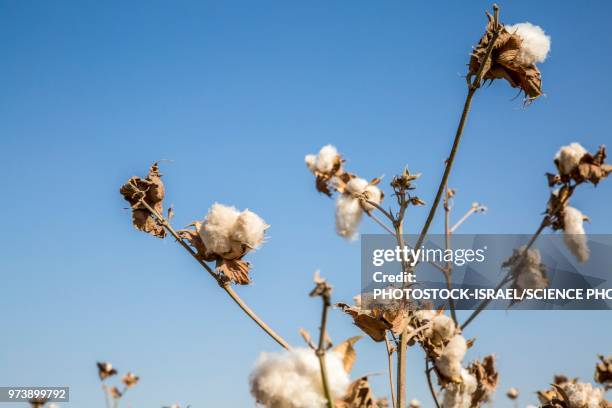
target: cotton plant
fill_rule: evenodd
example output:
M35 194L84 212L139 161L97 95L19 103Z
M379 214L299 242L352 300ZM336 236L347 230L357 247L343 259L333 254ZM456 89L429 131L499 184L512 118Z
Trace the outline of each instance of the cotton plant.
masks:
M145 177L131 177L119 190L130 206L133 226L138 230L162 239L171 235L253 321L285 350L261 353L249 377L250 392L257 403L267 408L371 408L387 406L386 399L374 397L367 375L352 375L359 336L352 337L334 347L328 334L327 316L331 306L331 286L317 275L310 295L323 301L318 343L304 330L300 331L308 347L293 347L258 316L235 291L235 285L247 286L253 281L251 261L253 252L263 248L269 226L257 212L215 202L187 228L178 230L172 226L173 207L164 212L166 189L156 162ZM342 302L335 305L371 340L385 345L392 408L419 407L419 401L408 401L406 354L409 346L421 348L425 359L425 373L433 404L424 404L438 408L476 408L493 401L499 377L493 354L470 362L466 358L469 349L478 345L475 338L466 337L467 326L489 305L485 300L461 323L451 300L445 309L433 310L429 304L405 301L377 302L367 293L360 293L351 304ZM441 203L445 213L446 250L451 236L470 215L484 212L486 208L476 202L454 226L450 221L456 191L449 187L449 180L459 148L473 99L487 81L503 80L524 94L527 105L543 95L540 65L546 61L551 47L551 39L542 28L529 22L507 25L501 24L498 7L494 6L483 35L471 52L466 75L467 94L449 155L445 159L443 173L414 247L423 245ZM345 159L334 145L328 144L304 158L305 166L314 175L316 191L335 199L335 227L338 235L349 240L357 238L363 218L370 218L403 248L406 213L427 205L415 192L420 173L411 173L407 167L389 181L389 199L385 200L380 177L367 179L347 170ZM528 244L516 249L504 264L507 271L498 288L509 284L516 289L534 289L548 287L548 277L535 242L546 228L564 232L563 240L579 262L588 261L589 251L584 227L585 215L568 203L576 187L583 184L597 185L612 172L612 167L606 163L605 146L591 154L577 142L562 147L554 157L557 173L547 175L551 193L543 220ZM605 401L600 387L565 380L553 388L543 406L554 408L602 408ZM605 388L610 386L610 360L602 358L594 376ZM434 266L442 272L449 286L452 278L452 264ZM116 375L112 366L102 365L101 377ZM402 266L406 271L413 267L404 260Z
M109 408L117 408L128 390L134 387L138 384L140 377L130 372L128 372L122 376L121 376L119 385L109 386L107 380L112 377L118 375L118 371L114 368L112 364L108 362L97 362L96 364L99 378L101 382L105 397L106 407Z

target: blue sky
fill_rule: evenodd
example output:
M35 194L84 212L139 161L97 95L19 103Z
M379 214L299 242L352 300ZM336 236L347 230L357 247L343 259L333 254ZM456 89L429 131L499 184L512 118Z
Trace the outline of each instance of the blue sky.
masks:
M201 218L215 201L255 210L271 225L268 243L252 256L254 284L237 291L292 344L300 344L299 326L316 332L320 303L308 298L313 270L318 268L335 286L335 300L347 300L359 291L359 244L345 242L333 233L333 202L316 193L302 156L332 142L346 155L350 169L367 178L385 174L388 180L406 165L423 175L418 185L421 198L430 202L442 172L465 93L464 72L470 49L484 31L486 2L324 1L295 2L249 1L45 2L0 0L0 134L2 211L0 313L5 323L0 339L0 385L70 385L73 407L104 406L93 363L107 359L123 370L133 369L143 380L127 397L130 406L155 407L176 402L204 406L253 407L246 376L259 352L277 350L175 243L151 238L134 230L117 189L128 176L144 173L152 161L163 159L168 202L175 205L177 227ZM490 213L469 220L462 233L529 233L536 229L549 192L543 174L553 169L552 157L560 145L579 140L588 150L610 141L611 29L608 23L610 2L499 2L504 23L528 21L541 25L552 38L552 54L541 67L545 96L526 109L509 85L499 82L477 94L450 184L457 189L457 218L474 200L488 205ZM547 385L555 372L591 379L596 353L610 353L610 314L606 312L488 312L468 329L465 336L478 338L470 357L498 354L502 391L513 385L525 392L521 404L535 399L527 394ZM611 184L583 188L572 203L591 217L590 233L611 233ZM355 374L386 371L384 345L361 341ZM421 352L409 350L408 395L429 403ZM331 317L331 335L338 341L358 332L346 317L335 311ZM409 233L419 229L427 213L412 209L407 218ZM379 394L386 390L386 375L372 379ZM377 227L366 220L362 232L378 232ZM497 406L508 406L500 391ZM433 230L441 231L438 217Z

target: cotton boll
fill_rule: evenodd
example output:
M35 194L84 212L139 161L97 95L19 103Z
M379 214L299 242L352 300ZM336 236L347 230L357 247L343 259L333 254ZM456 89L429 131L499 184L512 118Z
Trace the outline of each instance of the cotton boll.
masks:
M316 155L310 154L309 154L305 156L305 162L308 168L311 172L315 172L316 168L316 159L317 159Z
M460 376L461 378L461 383L450 383L445 390L442 404L442 408L472 408L472 396L477 389L478 384L476 378L465 369L462 368Z
M320 151L317 157L316 162L316 167L318 171L323 173L327 173L331 172L333 168L337 161L338 153L336 148L332 145L325 145Z
M578 210L572 207L565 207L563 216L564 226L564 241L566 245L579 262L585 262L588 260L590 252L587 243L587 239L584 228L583 223L586 217Z
M202 240L208 251L218 254L223 254L232 251L232 247L231 234L239 214L237 210L233 207L226 206L215 202L210 209L198 231Z
M232 239L246 245L250 248L256 248L260 246L264 239L264 235L266 230L269 226L265 223L263 219L253 212L249 210L245 210L239 214L232 232Z
M443 314L441 314L434 317L431 321L432 326L431 330L434 337L444 342L450 339L454 336L455 330L455 325L453 320L449 317Z
M545 61L551 46L551 41L549 36L547 36L542 28L528 22L505 26L508 32L518 35L522 41L519 52L516 58L520 64L526 66Z
M548 287L548 279L544 276L539 268L527 267L518 276L516 280L516 286L520 289L542 289Z
M380 204L383 195L381 190L376 186L372 185L368 185L366 188L364 193L367 199L377 204ZM365 202L361 204L366 211L371 211L375 208L372 204Z
M346 238L353 239L356 237L357 230L363 213L359 200L349 195L343 194L336 199L336 230L339 235Z
M462 371L461 363L467 351L467 343L464 337L460 335L455 335L447 344L439 358L436 359L435 364L441 374L450 379L457 380L461 375L461 369Z
M350 179L346 186L346 188L347 192L358 195L364 193L369 184L367 180L360 178L357 177Z
M571 173L578 165L581 159L584 155L588 153L586 149L578 143L574 142L566 146L562 146L555 156L555 160L557 164L559 171L561 175L567 175Z
M600 408L603 401L603 393L602 389L593 386L589 383L578 383L568 382L561 386L567 395L569 400L569 408Z
M258 402L269 408L318 408L326 406L319 363L314 351L309 349L295 349L273 354L265 353L261 354L250 376L250 385L251 393ZM343 396L349 384L348 374L344 370L342 360L338 354L332 352L326 354L325 360L330 390L333 399L337 399Z

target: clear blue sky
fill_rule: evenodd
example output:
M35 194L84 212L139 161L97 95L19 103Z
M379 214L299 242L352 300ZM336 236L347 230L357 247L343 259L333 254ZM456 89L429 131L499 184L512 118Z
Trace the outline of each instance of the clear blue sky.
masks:
M131 407L156 407L177 402L198 407L253 407L246 378L259 352L279 349L239 312L203 271L170 240L160 241L133 230L118 188L128 176L144 173L152 160L171 159L162 166L177 227L202 217L214 201L254 209L270 223L270 240L252 257L254 285L237 290L272 325L293 344L301 344L298 327L316 331L320 303L307 297L316 267L335 285L335 300L347 300L359 291L359 244L342 241L333 231L333 202L316 193L302 156L332 142L347 156L349 168L367 178L385 174L388 180L405 165L424 174L418 185L423 200L431 201L449 147L465 92L464 74L470 48L482 35L488 2L254 1L52 1L1 0L0 5L0 133L2 216L0 283L0 385L70 385L73 407L103 407L94 362L108 359L120 369L140 373L143 382L126 396ZM457 217L476 199L491 208L489 214L469 220L462 233L529 233L537 227L548 193L544 173L552 169L552 157L560 145L579 140L589 149L612 142L610 2L501 1L502 21L509 23L528 21L541 25L553 37L550 57L542 67L545 96L525 110L508 85L499 81L477 95L450 184L457 189ZM498 353L502 391L514 385L526 394L546 386L556 371L590 380L597 353L611 353L612 324L609 312L489 312L467 330L466 337L478 337L469 357ZM589 233L611 233L611 183L581 190L573 203L590 217ZM355 374L386 371L384 346L362 340ZM412 348L409 355L408 394L430 404L420 352ZM338 311L331 316L331 334L336 341L358 333L357 329ZM421 227L426 210L410 210L409 232ZM379 393L386 389L386 376L372 379ZM363 232L378 232L375 225L365 221ZM497 406L509 405L500 391Z

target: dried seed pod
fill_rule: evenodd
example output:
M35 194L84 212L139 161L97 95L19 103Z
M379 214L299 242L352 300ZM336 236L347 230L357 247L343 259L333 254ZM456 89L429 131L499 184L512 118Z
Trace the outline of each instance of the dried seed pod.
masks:
M519 88L524 92L528 100L533 100L542 95L541 84L541 74L535 63L544 61L550 45L550 40L539 27L526 23L510 26L501 26L496 40L493 46L491 56L483 68L482 75L483 80L505 79L512 87ZM488 47L494 37L494 33L497 28L493 16L487 13L489 21L485 33L473 51L469 64L468 78L476 76L485 58Z

